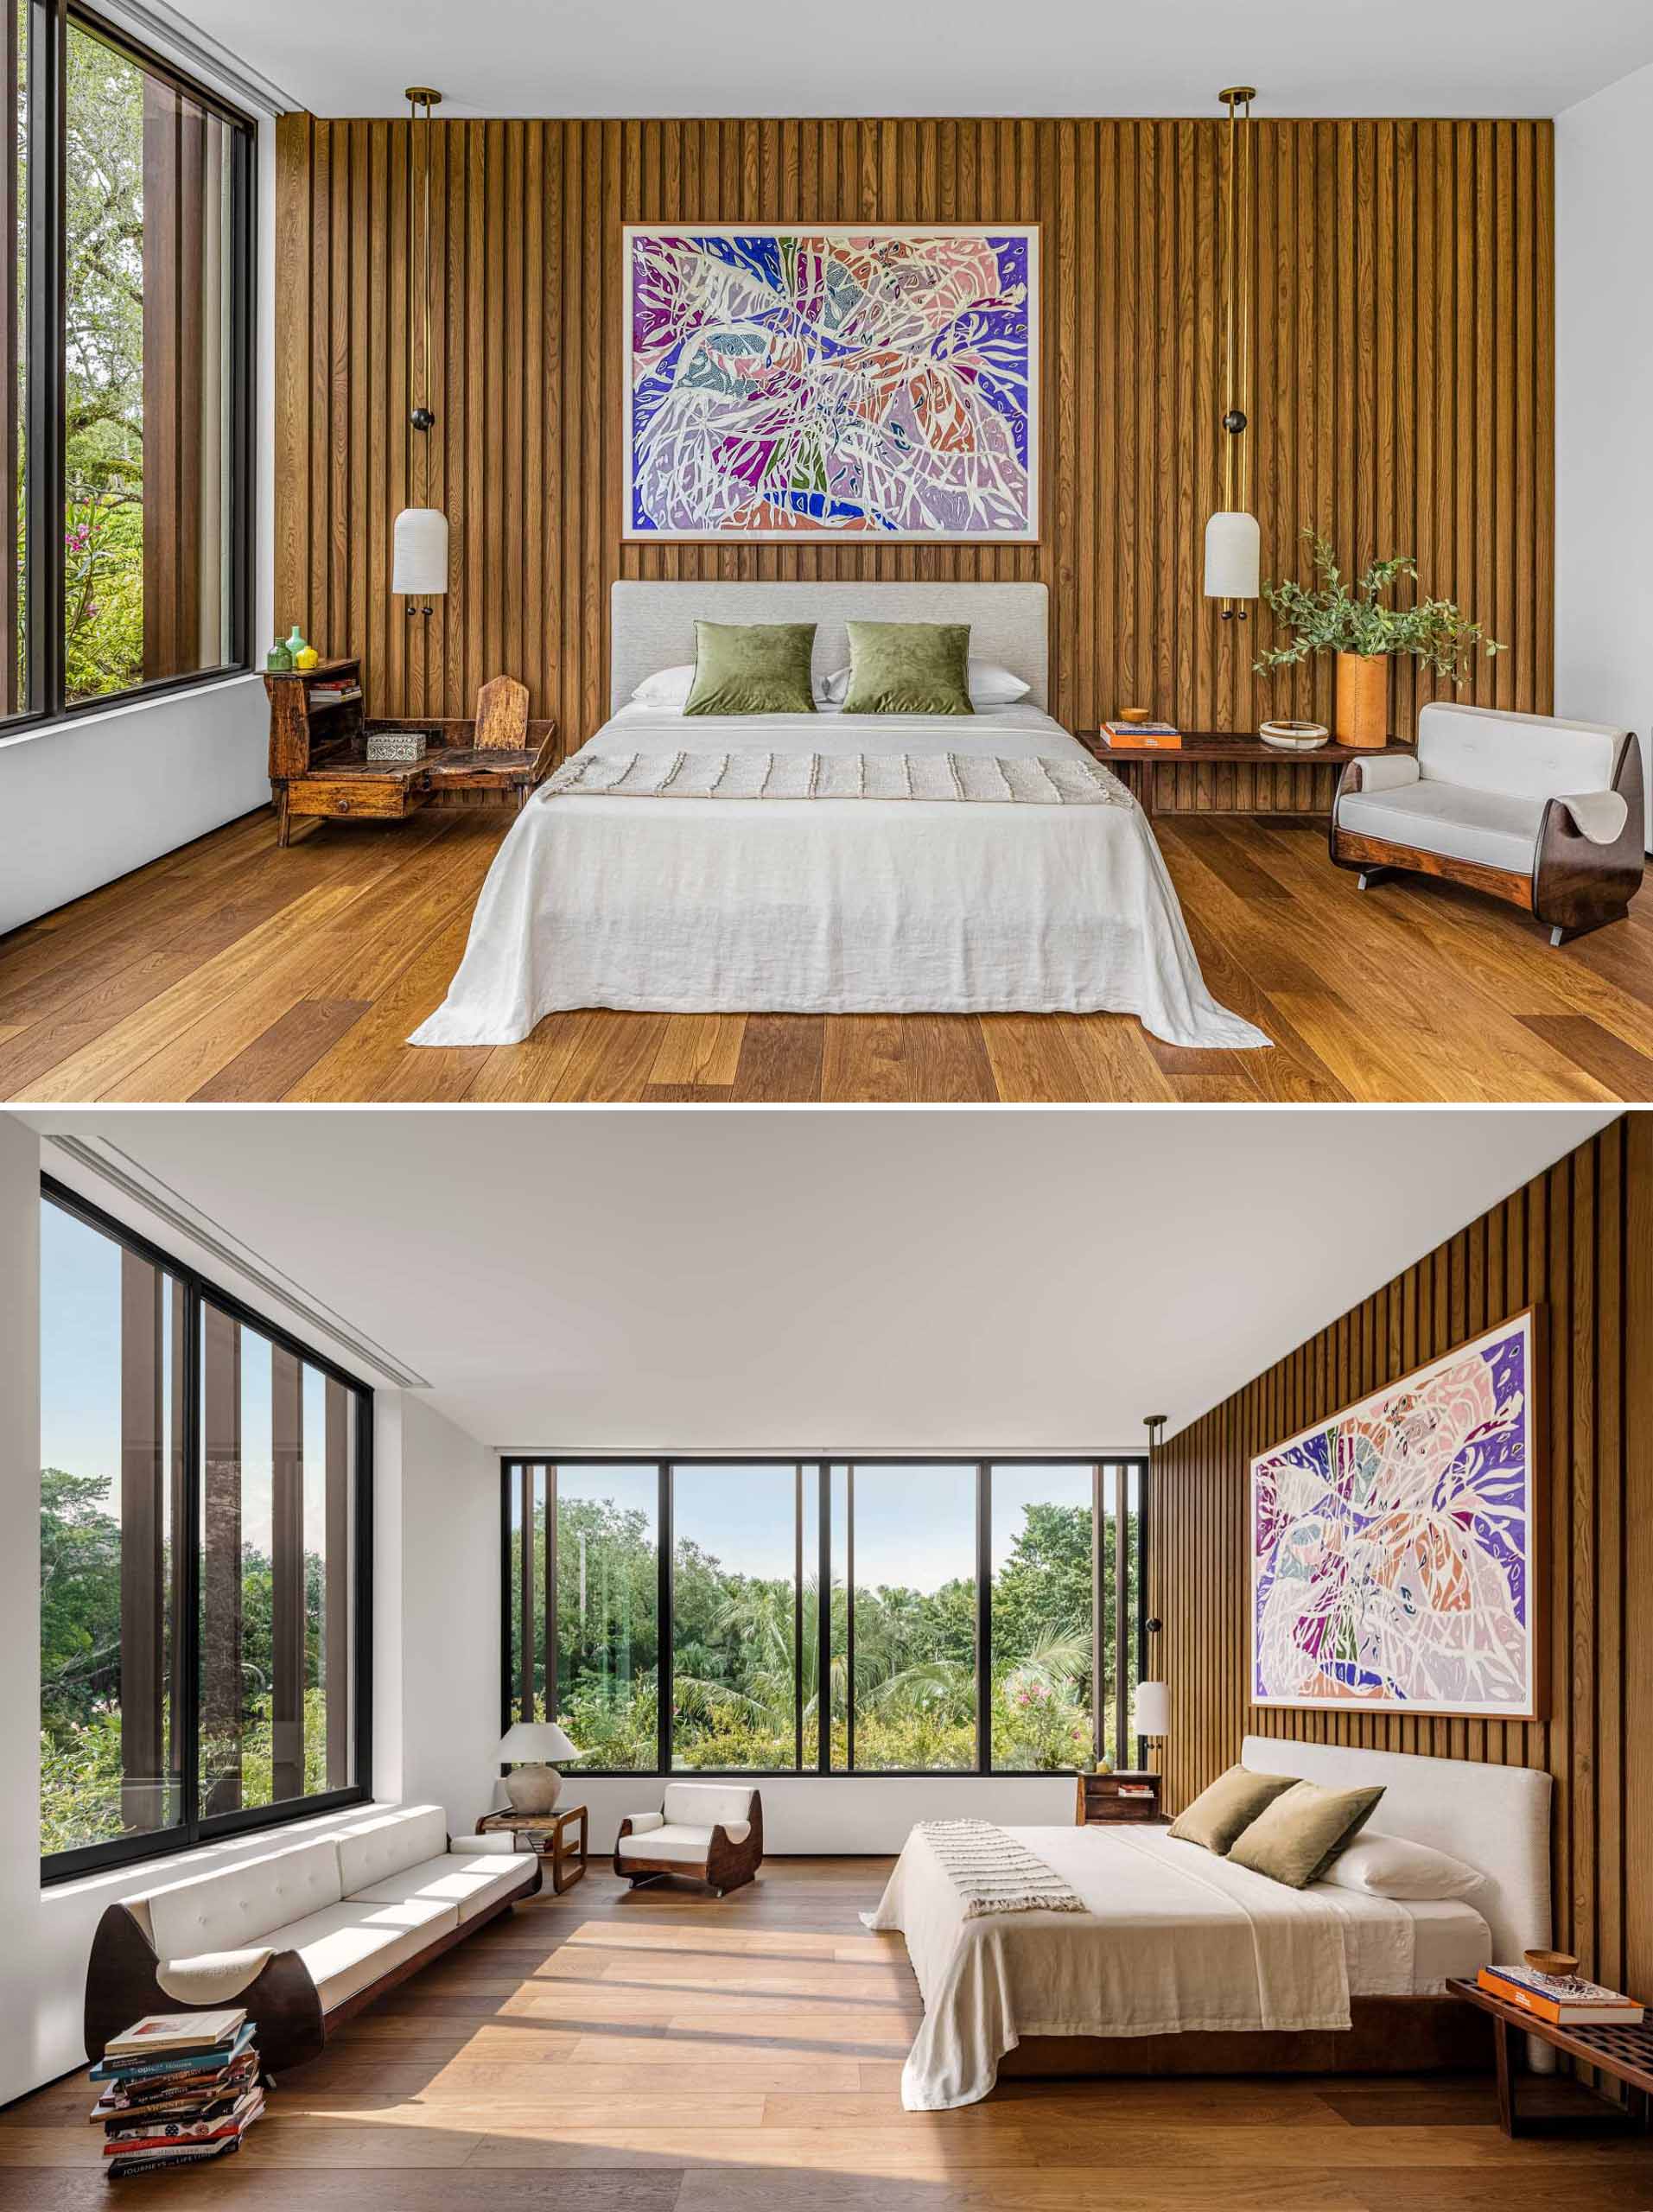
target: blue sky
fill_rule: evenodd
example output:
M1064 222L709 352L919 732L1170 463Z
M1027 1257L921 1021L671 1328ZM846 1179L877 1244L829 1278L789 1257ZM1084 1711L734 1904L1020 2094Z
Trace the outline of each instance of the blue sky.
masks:
M120 1475L120 1248L51 1202L41 1203L41 1465L109 1479L108 1510L118 1516ZM244 1329L242 1346L242 1508L244 1542L268 1552L271 1538L270 1349L267 1340ZM325 1378L308 1364L304 1370L305 1542L319 1553L325 1547ZM169 1332L171 1300L162 1306Z

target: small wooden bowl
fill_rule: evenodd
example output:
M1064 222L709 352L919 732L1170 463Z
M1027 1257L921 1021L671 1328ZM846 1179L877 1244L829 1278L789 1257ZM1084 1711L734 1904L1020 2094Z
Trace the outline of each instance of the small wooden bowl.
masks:
M1116 719L1128 724L1140 724L1148 721L1152 717L1151 709L1137 706L1119 709Z
M1580 1964L1579 1956L1561 1951L1545 1948L1535 1948L1523 1951L1523 1961L1535 1972L1549 1976L1564 1978L1576 1974Z

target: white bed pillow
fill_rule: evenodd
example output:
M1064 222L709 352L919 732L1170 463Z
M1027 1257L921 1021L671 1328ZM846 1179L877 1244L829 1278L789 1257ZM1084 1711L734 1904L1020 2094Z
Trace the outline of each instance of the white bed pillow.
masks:
M1366 1830L1338 1855L1319 1878L1332 1885L1392 1899L1419 1901L1469 1898L1484 1887L1487 1878L1471 1866L1450 1855L1408 1840Z
M970 658L968 664L968 687L972 706L983 707L1015 703L1028 696L1032 685L1002 666ZM831 704L842 704L848 694L852 670L847 665L835 671L817 686L817 696Z
M664 711L682 711L692 689L695 671L694 664L683 664L653 672L634 689L631 702ZM828 679L816 679L813 686L818 706L841 702L847 688L848 670L844 671L845 687L838 691L836 702L830 698Z

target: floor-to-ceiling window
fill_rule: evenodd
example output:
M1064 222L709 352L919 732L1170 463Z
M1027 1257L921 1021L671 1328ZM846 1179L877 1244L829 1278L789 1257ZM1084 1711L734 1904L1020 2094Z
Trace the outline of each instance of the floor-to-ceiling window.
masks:
M59 1186L48 1184L41 1205L41 1848L45 1873L54 1878L364 1796L372 1392Z
M551 1713L587 1757L582 1771L887 1773L1059 1772L1137 1755L1130 1706L1139 1668L1143 1522L1141 1465L1136 1459L506 1461L501 1503L505 1719L546 1715L549 1654Z
M0 721L48 717L92 702L219 674L249 664L254 138L251 124L90 10L67 0L0 0L0 40L9 116L0 154L0 250L5 297L0 317L0 384L5 397L4 493L13 541L5 565L6 652L0 670Z

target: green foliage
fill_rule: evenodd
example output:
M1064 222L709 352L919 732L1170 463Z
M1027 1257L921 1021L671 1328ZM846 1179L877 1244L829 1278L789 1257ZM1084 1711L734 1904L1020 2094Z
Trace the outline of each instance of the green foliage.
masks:
M1311 526L1300 533L1310 547L1319 584L1313 588L1294 582L1264 584L1262 595L1279 624L1292 634L1289 643L1266 648L1254 664L1256 672L1294 665L1321 652L1342 652L1370 656L1412 655L1439 676L1459 685L1468 679L1464 660L1478 645L1490 658L1506 648L1486 636L1479 624L1467 620L1452 601L1426 598L1403 608L1383 604L1382 598L1402 577L1415 582L1418 569L1411 556L1397 556L1371 563L1351 590L1338 569L1331 542Z
M64 1849L119 1835L127 1827L122 1805L120 1529L108 1508L111 1481L48 1468L41 1475L41 1806L42 1852ZM201 1743L202 1787L232 1762L239 1745L243 1804L270 1803L273 1797L273 1567L269 1556L247 1545L242 1552L241 1704L235 1736L226 1743ZM313 1553L304 1559L306 1622L304 1751L306 1792L325 1789L327 1716L324 1688L324 1563ZM171 1606L168 1607L165 1660L170 1662ZM162 1568L170 1588L172 1563L168 1546Z
M560 1506L557 1533L559 1719L592 1769L651 1771L657 1766L659 1666L655 1539L651 1516L605 1501L569 1498ZM733 1573L692 1541L679 1539L674 1560L673 1765L679 1770L782 1771L795 1766L798 1645L792 1581ZM1091 1517L1088 1507L1033 1503L995 1584L990 1721L995 1767L1060 1772L1089 1764L1091 1747ZM974 1582L956 1579L929 1592L900 1586L858 1586L855 1596L855 1764L858 1770L973 1770L976 1759ZM848 1608L844 1589L834 1586L826 1700L835 1766L848 1765ZM804 1589L801 1647L804 1766L816 1764L822 1705L817 1674L819 1589L811 1578ZM530 1528L531 1589L544 1587L543 1511ZM520 1551L512 1562L513 1650L520 1655ZM1103 1529L1104 1586L1111 1586L1114 1529L1110 1516ZM544 1713L544 1675L535 1672L533 1710Z

